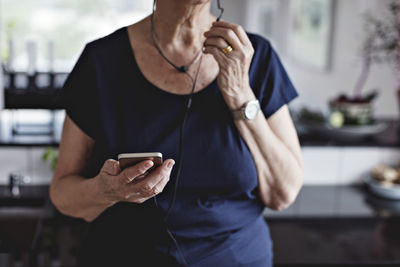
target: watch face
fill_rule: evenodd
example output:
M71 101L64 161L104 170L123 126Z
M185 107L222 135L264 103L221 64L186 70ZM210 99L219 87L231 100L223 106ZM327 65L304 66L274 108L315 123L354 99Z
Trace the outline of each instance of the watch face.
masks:
M245 113L246 118L250 120L255 118L259 110L259 106L258 103L250 102L247 106L244 113Z

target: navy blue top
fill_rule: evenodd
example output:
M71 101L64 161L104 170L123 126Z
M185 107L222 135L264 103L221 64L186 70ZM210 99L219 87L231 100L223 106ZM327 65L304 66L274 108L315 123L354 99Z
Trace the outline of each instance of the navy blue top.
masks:
M194 94L192 105L185 127L184 156L176 203L168 220L169 229L173 232L186 259L193 266L270 266L272 257L271 244L268 228L261 215L263 206L257 194L257 171L251 154L235 125L215 79L211 84ZM61 99L69 116L84 132L95 140L94 153L85 176L95 177L106 159L115 158L120 153L161 152L165 158L178 158L179 129L188 96L170 93L150 83L140 71L130 44L127 29L123 27L107 36L87 44L67 80L61 93ZM113 264L127 265L137 262L141 259L146 261L160 259L164 265L170 260L172 265L179 265L180 258L174 246L168 247L170 241L166 235L159 212L151 199L142 204L119 203L109 208L90 225L81 257L83 265L109 262ZM255 51L249 73L251 87L261 104L262 111L267 118L298 95L274 50L268 41L259 35L248 33ZM159 206L165 212L171 200L174 182L172 178L158 198ZM175 175L174 167L171 177Z

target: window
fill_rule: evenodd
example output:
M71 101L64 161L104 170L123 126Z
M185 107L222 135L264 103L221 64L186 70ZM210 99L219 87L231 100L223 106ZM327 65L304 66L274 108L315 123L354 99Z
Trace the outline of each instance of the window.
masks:
M110 33L120 27L131 24L151 13L152 1L147 0L29 0L0 0L1 8L0 14L1 22L1 58L6 64L11 60L12 69L20 71L28 70L28 54L36 70L45 71L49 70L52 64L54 71L70 71L86 43L92 40ZM28 53L29 49L33 53Z
M0 42L1 62L5 64L9 71L24 72L32 73L36 71L45 72L51 70L57 72L69 72L72 68L86 43L105 35L109 34L119 28L136 22L151 13L152 1L148 0L33 0L0 0ZM39 134L46 135L48 131L54 136L55 140L59 140L61 126L59 122L64 117L62 112L52 113L46 110L1 110L0 117L2 122L1 133L4 141L22 142L28 133L35 133L35 137L26 142L44 142ZM15 79L16 85L18 85L18 79Z

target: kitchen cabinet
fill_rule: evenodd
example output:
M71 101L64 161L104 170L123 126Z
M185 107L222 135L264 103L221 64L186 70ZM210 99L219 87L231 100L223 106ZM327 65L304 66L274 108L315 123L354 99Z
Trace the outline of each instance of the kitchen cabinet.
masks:
M362 138L340 139L333 136L324 136L319 134L305 132L298 129L299 138L302 148L305 171L305 184L310 185L336 185L361 184L362 180L373 168L379 164L392 165L400 165L400 121L391 119L379 119L383 122L386 122L388 126L384 132L375 135Z
M400 148L381 147L333 146L320 147L318 146L303 146L302 150L305 172L304 184L311 185L335 185L358 184L362 183L362 178L369 174L372 169L379 164L394 165L400 165Z

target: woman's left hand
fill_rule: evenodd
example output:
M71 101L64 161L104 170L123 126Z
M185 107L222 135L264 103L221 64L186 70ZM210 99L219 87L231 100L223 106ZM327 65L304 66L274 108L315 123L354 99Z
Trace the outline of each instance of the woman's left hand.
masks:
M239 25L234 24L223 21L214 22L210 30L204 33L206 39L204 45L205 46L204 53L213 55L219 66L220 70L217 79L218 85L222 93L229 108L233 110L239 109L247 101L254 99L254 96L249 83L249 68L254 52L252 44L243 28ZM222 49L230 45L234 49L230 52L223 54Z

